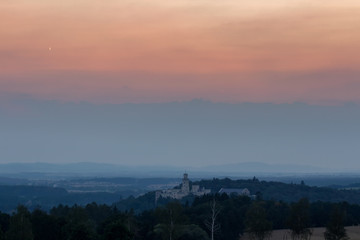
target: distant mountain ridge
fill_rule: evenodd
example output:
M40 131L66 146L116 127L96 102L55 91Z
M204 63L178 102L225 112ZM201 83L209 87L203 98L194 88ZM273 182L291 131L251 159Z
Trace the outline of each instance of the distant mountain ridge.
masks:
M34 163L10 163L0 164L0 174L40 173L59 174L80 174L80 176L87 176L97 175L102 176L109 174L112 176L147 176L169 176L173 177L174 173L180 176L185 170L196 175L209 174L217 174L214 176L227 175L231 175L236 176L236 174L242 175L247 174L280 173L305 173L326 172L330 172L335 170L303 165L281 164L269 164L258 162L246 162L233 164L213 165L198 167L193 167L186 169L186 167L178 166L129 166L105 163L82 162L76 163L68 163L60 164L36 162Z
M270 164L259 162L243 162L239 163L227 164L219 165L207 166L204 168L208 171L212 170L229 172L238 171L242 171L256 173L292 173L290 172L299 173L309 173L329 171L334 171L334 169L330 169L317 167L308 165L286 164Z

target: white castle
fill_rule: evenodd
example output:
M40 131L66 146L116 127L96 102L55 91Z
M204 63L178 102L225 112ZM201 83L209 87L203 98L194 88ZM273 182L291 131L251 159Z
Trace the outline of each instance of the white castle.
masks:
M190 185L187 172L183 174L182 184L181 189L172 189L162 190L156 191L155 200L156 202L160 197L165 198L167 198L180 199L191 194L195 196L201 196L207 194L208 194L212 191L209 189L201 188L201 190L199 185L193 185L190 189Z

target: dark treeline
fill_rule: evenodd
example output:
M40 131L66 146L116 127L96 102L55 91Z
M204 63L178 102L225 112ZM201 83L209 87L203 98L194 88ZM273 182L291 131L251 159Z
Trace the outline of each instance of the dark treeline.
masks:
M356 204L360 204L360 195L358 190L340 190L328 187L323 187L309 186L303 181L296 184L294 183L289 184L287 183L272 181L262 181L254 177L253 179L243 180L244 179L234 180L228 178L220 179L216 178L209 180L202 180L194 183L212 190L212 192L218 192L222 188L247 188L252 194L261 194L263 199L272 200L281 200L287 202L295 202L302 198L306 198L312 202L317 201L346 202Z
M24 206L19 206L13 214L0 213L0 240L46 240L50 239L57 240L111 240L120 239L125 240L129 239L168 240L200 240L217 239L238 240L242 234L250 234L255 239L264 239L271 234L271 230L288 228L292 230L292 234L300 236L310 234L313 227L328 227L327 234L344 234L343 225L358 225L360 221L360 206L343 202L339 203L321 202L310 202L306 199L302 199L296 202L288 203L280 201L266 200L259 198L255 200L242 196L229 196L225 194L221 195L216 194L195 198L191 205L186 203L182 204L176 201L169 202L165 205L137 214L132 211L119 211L115 206L101 205L94 203L82 207L77 205L70 207L62 205L52 208L48 213L38 209L31 212ZM330 229L342 230L342 233L333 233Z

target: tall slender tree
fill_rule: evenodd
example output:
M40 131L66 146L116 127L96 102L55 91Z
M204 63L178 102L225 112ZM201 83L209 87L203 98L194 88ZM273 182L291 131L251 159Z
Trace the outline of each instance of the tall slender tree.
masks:
M212 240L214 240L214 236L220 229L220 224L218 224L216 220L220 212L220 209L214 197L210 205L211 212L211 216L210 219L205 220L205 224L209 231L210 231L211 239Z

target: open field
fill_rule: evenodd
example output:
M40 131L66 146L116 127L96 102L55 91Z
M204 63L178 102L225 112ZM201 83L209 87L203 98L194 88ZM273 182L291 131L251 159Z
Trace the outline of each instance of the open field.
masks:
M291 235L289 230L287 229L283 229L285 230L274 230L270 239L271 240L291 240ZM360 226L352 226L350 227L346 227L347 232L350 239L355 240L360 240ZM324 236L325 228L313 228L313 233L311 237L311 240L324 240ZM244 237L240 239L243 240L247 240L249 239Z

